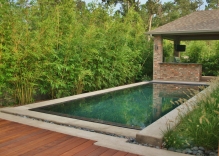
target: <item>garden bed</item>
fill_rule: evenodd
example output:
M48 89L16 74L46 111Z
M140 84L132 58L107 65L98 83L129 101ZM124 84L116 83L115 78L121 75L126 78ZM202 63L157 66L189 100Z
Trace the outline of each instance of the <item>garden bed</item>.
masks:
M183 149L190 148L195 146L200 147L204 147L207 151L212 150L216 152L212 154L213 155L218 155L216 154L217 148L218 150L219 130L219 104L218 106L219 100L219 88L218 86L219 82L218 78L212 82L211 83L210 88L208 88L202 96L199 96L196 102L196 105L193 106L193 109L190 109L188 115L184 114L185 113L179 114L179 118L180 120L179 125L177 125L175 129L167 129L165 132L164 139L164 143L166 148L175 149ZM210 155L211 155L209 152L206 152Z

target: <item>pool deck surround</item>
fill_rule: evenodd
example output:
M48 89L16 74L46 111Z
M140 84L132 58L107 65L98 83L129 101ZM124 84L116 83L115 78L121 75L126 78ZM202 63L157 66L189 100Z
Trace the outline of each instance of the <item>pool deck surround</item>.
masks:
M97 155L104 156L116 156L120 155L131 156L138 156L137 154L133 154L128 152L125 152L95 145L95 141L61 133L56 132L49 130L39 128L14 122L8 120L0 119L0 155L9 156L9 155L36 156L50 155L55 156L61 155L62 156L67 156L72 155L77 156L86 155L93 156ZM18 130L19 128L19 134L17 130Z
M0 119L2 119L18 123L35 127L47 130L64 134L91 140L95 141L96 142L92 144L101 148L109 148L114 150L123 151L123 153L128 152L126 153L131 153L139 155L150 156L187 156L186 154L178 153L170 151L159 149L132 144L126 142L127 140L123 138L120 138L106 135L87 131L82 130L54 124L49 123L31 119L12 115L0 112ZM1 143L6 143L6 141Z
M64 117L48 114L32 111L28 110L35 108L44 106L63 102L86 97L105 93L126 88L128 88L145 84L150 83L150 82L146 81L139 83L128 85L107 89L99 91L82 94L63 98L46 101L17 107L12 107L4 108L0 109L0 113L1 112L8 115L18 115L25 116L42 120L45 120L50 122L57 123L55 124L51 124L52 127L59 126L57 124L61 124L84 128L96 131L101 132L120 135L127 137L136 138L137 142L150 144L156 146L162 146L163 131L167 130L167 127L173 128L177 124L178 120L178 112L184 113L188 112L188 103L192 103L192 105L195 105L195 101L197 101L199 96L205 92L205 89L197 95L192 98L185 103L181 105L176 109L175 109L159 119L153 123L142 130L137 130L114 126L86 121L75 119ZM207 85L203 82L189 82L167 81L153 81L151 82L161 83L181 84L196 85ZM16 116L17 119L22 117ZM106 142L102 143L106 145Z
M17 107L10 108L10 107L6 108L2 108L0 111L3 112L10 114L19 115L23 115L34 118L42 120L46 120L54 123L61 124L70 125L78 127L83 128L94 130L99 132L110 133L124 136L129 137L135 138L137 133L140 131L138 130L120 127L109 125L98 123L92 122L76 119L49 114L34 111L30 111L30 109L46 106L54 104L62 103L64 102L73 100L102 94L123 89L142 85L150 83L151 82L146 81L144 82L143 82L132 84L116 87L97 91L81 94L62 98L35 103Z

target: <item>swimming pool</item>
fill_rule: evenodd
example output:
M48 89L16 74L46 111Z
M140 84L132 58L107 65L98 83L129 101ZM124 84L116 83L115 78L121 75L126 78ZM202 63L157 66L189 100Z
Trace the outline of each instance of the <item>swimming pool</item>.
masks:
M120 90L115 91L98 95L81 98L70 101L60 103L36 108L30 110L40 112L73 118L89 121L106 124L123 127L135 129L142 129L146 127L178 106L177 102L180 98L183 99L189 99L190 90L201 91L201 89L196 85L169 84L155 83L151 83L143 85Z

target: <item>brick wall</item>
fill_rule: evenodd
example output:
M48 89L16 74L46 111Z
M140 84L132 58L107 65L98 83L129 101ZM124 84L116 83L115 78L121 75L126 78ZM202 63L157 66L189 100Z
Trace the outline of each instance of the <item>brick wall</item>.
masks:
M196 64L174 63L163 63L163 40L161 36L159 34L158 36L154 36L154 46L153 65L153 80L173 81L188 81L199 82L201 79L202 69L202 65L200 64Z
M201 80L202 70L202 65L200 64L176 63L160 63L160 73L159 71L160 77L157 78L157 80L175 81L191 81L198 82Z

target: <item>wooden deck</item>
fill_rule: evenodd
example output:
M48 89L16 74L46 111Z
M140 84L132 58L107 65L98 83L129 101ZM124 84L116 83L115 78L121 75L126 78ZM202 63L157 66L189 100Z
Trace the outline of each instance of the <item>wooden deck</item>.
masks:
M111 149L94 145L95 141L85 139L64 134L51 131L38 128L17 123L5 120L0 119L0 155L3 156L18 156L16 155L23 156L69 156L73 155L76 156L83 156L87 155L92 156L136 156L138 155Z

